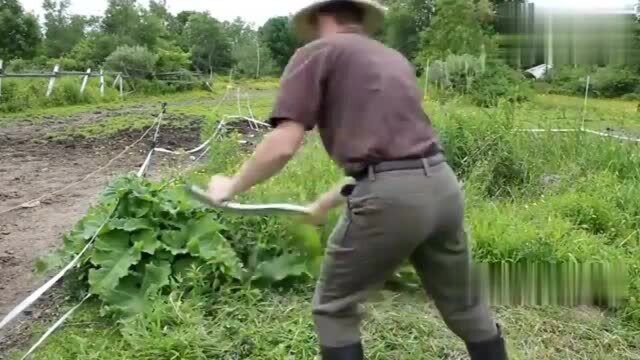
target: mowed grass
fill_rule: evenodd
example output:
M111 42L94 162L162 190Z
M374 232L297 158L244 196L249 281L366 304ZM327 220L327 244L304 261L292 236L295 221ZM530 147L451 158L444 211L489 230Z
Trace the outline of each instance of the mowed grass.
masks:
M584 119L584 128L600 131L609 128L618 131L626 131L636 135L640 135L640 103L636 101L629 101L614 99L588 99L586 109L582 98L559 95L552 95L538 94L529 102L508 108L515 127L524 129L533 128L549 129L554 128L577 129L581 127ZM479 116L488 115L495 116L497 112L501 111L500 107L487 109L480 108L472 105L463 98L458 98L443 104L427 97L425 107L430 114L437 119L446 114L453 112L470 116Z
M256 359L317 359L317 348L310 311L310 296L296 292L288 293L246 289L226 291L208 298L180 298L176 293L158 300L149 312L116 324L110 319L96 317L100 306L94 303L87 305L66 325L64 330L53 335L47 343L46 350L38 353L35 358L44 360L73 359ZM635 334L624 330L617 320L597 310L586 308L574 308L545 307L541 308L497 308L497 316L505 328L511 359L551 359L616 360L639 359L637 349L632 346ZM396 359L401 360L423 359L427 360L466 359L464 344L449 332L434 308L420 292L399 294L386 291L378 294L366 307L367 315L363 324L363 337L369 359L376 360ZM20 358L18 353L9 359Z
M467 217L477 261L491 264L529 262L552 263L579 262L629 265L628 293L622 306L603 310L593 307L570 308L561 306L529 307L518 304L495 308L504 326L513 359L640 359L640 154L637 145L583 134L523 134L512 131L519 126L518 116L530 109L533 123L536 117L552 119L565 104L578 98L553 97L513 108L509 103L490 109L473 108L462 101L439 104L430 102L426 104L448 153L449 161L463 180L467 198ZM177 291L158 299L145 312L132 319L117 321L101 314L98 303L87 305L39 350L35 359L313 359L317 354L309 303L312 287L310 282L288 291L286 283L279 289L224 288L220 292L195 295ZM369 314L363 330L370 359L465 359L464 346L444 326L420 292L382 292L368 307ZM324 152L317 136L311 136L302 151L282 174L240 198L244 201L284 201L304 203L330 187L341 175ZM214 144L208 167L193 175L195 181L204 181L212 172L232 173L246 155L238 146L236 139L231 138ZM265 112L255 117L265 117L274 99L264 98L251 102L255 112L264 107ZM238 114L237 104L231 101L220 104L216 114ZM210 112L209 104L201 107L190 104L176 110L189 114ZM255 234L247 227L247 236L265 237L267 241L279 242L276 231ZM208 137L219 119L211 116L202 137ZM598 112L614 111L606 100ZM273 219L269 223L281 229L285 220ZM320 233L325 240L332 228L327 225Z

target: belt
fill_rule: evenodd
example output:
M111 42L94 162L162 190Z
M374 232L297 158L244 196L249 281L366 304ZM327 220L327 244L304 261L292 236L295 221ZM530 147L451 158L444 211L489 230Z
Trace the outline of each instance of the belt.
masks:
M428 157L416 159L411 159L387 161L376 164L370 165L364 170L360 172L348 174L350 176L358 180L370 174L380 173L394 171L420 169L425 169L428 173L428 167L433 167L446 162L446 156L442 153L438 153L438 154Z

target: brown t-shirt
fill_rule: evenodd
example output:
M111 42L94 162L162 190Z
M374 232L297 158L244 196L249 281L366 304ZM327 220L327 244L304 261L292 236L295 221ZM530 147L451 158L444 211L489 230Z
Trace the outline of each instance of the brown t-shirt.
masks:
M292 120L303 124L308 131L317 127L325 147L332 158L349 173L360 171L369 165L384 161L423 157L437 143L431 124L421 105L421 95L413 68L400 53L360 33L342 33L315 41L299 49L291 59L282 77L280 92L270 120L275 127L281 120Z

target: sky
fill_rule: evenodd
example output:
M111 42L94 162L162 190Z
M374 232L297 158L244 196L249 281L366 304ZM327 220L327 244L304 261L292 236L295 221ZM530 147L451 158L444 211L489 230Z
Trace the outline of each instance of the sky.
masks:
M169 10L174 14L184 10L209 11L211 15L220 20L232 20L239 16L256 26L260 26L270 18L276 16L285 16L293 13L312 1L309 0L167 0ZM583 9L588 8L592 10L597 9L607 10L620 9L636 2L635 0L535 0L534 2L546 7L558 7L568 9ZM103 15L108 0L71 0L71 13L85 15ZM37 14L42 14L42 0L20 0L24 8ZM146 5L149 0L140 0L139 2Z
M167 0L167 6L173 14L186 10L205 11L209 11L212 16L221 21L228 20L232 20L238 16L242 17L245 21L252 23L257 26L261 26L270 18L276 16L285 16L295 12L310 2L309 0ZM106 8L107 0L71 0L71 7L70 12L74 14L89 15L102 15ZM42 0L19 0L25 9L38 14L42 14ZM149 0L139 0L140 3L146 6Z

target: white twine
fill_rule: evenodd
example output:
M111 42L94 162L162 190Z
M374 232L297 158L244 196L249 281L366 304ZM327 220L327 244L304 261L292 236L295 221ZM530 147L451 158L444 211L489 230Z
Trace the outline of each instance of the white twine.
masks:
M36 348L40 346L53 332L65 322L67 318L71 316L86 300L91 297L91 293L83 298L80 302L72 308L51 326L45 332L39 339L28 351L21 359L22 360L26 359L30 355L34 352Z
M0 330L17 316L24 310L31 305L56 283L59 280L72 268L78 263L84 254L93 244L98 235L103 228L109 221L113 213L113 211L97 230L90 240L75 258L58 273L43 285L36 290L20 303L4 317L2 321L0 321Z
M640 142L640 138L630 137L628 136L618 135L596 131L588 129L517 129L516 132L534 132L532 133L539 132L583 132L604 137L608 137L623 140L635 142Z

